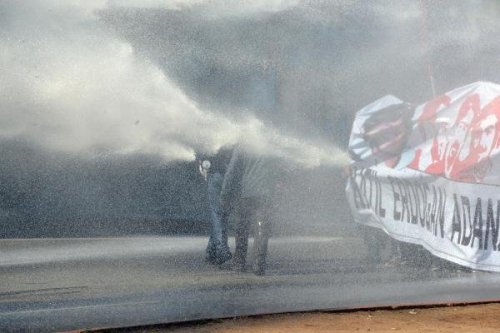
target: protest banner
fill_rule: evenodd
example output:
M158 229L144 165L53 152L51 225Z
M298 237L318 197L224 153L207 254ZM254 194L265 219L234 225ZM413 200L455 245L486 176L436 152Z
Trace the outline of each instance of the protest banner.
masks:
M475 269L500 271L500 245L499 232L500 210L500 85L486 82L477 82L451 91L415 108L392 96L386 96L360 110L356 115L349 143L349 149L352 157L351 170L346 190L354 219L359 223L379 228L398 240L421 245L438 257Z

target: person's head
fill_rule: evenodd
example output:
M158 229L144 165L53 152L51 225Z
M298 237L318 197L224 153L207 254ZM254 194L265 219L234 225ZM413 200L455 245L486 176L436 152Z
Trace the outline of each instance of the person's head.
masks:
M479 155L479 159L482 159L488 157L495 145L496 140L498 135L500 122L497 115L490 113L491 114L486 114L477 121L474 125L472 129L472 144L473 148Z
M471 127L478 116L480 109L479 101L474 94L464 102L460 108L454 123L451 128L452 134L447 138L450 140L448 149L446 155L445 164L447 175L451 174L453 168L458 166L461 161L466 159L469 153L469 149L462 149L463 146L466 145L467 139L470 134Z
M479 97L476 95L472 95L462 104L458 112L454 127L455 129L454 137L455 137L459 140L464 140L469 131L472 124L477 118L481 112L480 107Z
M434 139L434 144L436 145L435 154L437 155L432 157L440 160L444 158L446 152L446 148L448 144L448 137L450 128L450 124L449 119L445 117L442 117L435 120L436 131L436 135Z
M488 170L483 167L490 164L490 156L493 150L497 148L500 137L500 97L495 99L478 112L475 111L473 119L469 122L470 117L463 118L457 126L458 130L464 128L468 128L466 136L466 140L463 140L460 155L454 160L451 174L457 174L463 170L480 170L474 173L475 181L480 181Z
M400 155L406 144L410 130L411 106L406 103L402 103L392 105L381 110L376 111L364 124L363 129L364 140L368 143L374 155L379 158L384 159L392 158Z

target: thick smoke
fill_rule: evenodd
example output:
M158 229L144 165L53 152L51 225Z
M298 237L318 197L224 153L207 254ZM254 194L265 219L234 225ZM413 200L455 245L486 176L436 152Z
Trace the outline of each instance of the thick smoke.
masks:
M32 1L24 3L9 1L1 4L0 65L0 136L6 139L28 140L46 149L92 156L96 155L139 154L159 155L165 160L192 160L196 151L215 152L222 146L244 141L249 148L263 154L275 155L312 165L346 162L346 156L338 149L331 146L308 144L301 140L288 136L258 119L250 113L238 119L226 117L219 113L202 109L188 96L158 67L140 54L126 41L117 37L100 19L96 12L117 6L118 2L94 1ZM172 1L167 9L177 10L194 5L207 5L200 1ZM232 6L235 14L248 7L256 12L265 6L245 2L241 7ZM284 1L274 1L271 10L280 10L289 6ZM149 6L161 6L160 1L148 1ZM218 1L213 8L224 5L225 1ZM130 5L139 6L139 2L133 0Z

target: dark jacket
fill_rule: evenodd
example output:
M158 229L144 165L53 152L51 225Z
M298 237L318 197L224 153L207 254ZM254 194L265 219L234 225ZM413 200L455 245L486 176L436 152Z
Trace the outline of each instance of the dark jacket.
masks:
M282 163L278 159L273 157L246 153L238 146L233 152L232 156L225 174L224 181L222 186L221 199L222 204L225 205L237 198L258 198L263 201L270 200L275 192L277 181L280 181L283 171Z

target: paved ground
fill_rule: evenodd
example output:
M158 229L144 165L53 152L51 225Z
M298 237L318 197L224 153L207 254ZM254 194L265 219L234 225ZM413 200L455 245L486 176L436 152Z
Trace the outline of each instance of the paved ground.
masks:
M389 305L439 303L500 299L500 274L477 272L459 269L455 266L431 267L425 261L419 266L398 266L370 265L365 258L367 250L359 238L303 237L277 238L271 240L268 275L262 277L215 268L203 262L203 255L206 239L201 237L137 237L131 238L85 239L0 240L0 331L31 330L58 331L87 328L133 326L211 318L320 309L345 309Z

